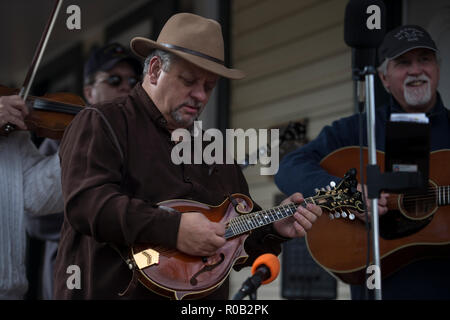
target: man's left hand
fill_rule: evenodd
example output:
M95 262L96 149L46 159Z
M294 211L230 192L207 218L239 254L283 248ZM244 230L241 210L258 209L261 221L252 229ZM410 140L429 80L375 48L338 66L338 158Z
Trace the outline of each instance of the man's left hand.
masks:
M273 224L275 229L280 235L285 237L290 238L302 237L306 235L307 230L311 229L312 225L316 220L322 213L322 210L319 206L307 203L306 208L300 205L304 200L302 193L294 193L288 198L281 202L281 205L285 205L290 203L294 203L299 204L296 211L292 216L278 221Z

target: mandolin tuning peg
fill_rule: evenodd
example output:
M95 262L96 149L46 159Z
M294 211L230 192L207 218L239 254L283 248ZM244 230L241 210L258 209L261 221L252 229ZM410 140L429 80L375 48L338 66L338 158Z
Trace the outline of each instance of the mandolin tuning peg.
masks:
M329 213L329 217L331 221L332 219L333 221L334 217L333 213Z
M343 218L347 218L348 214L344 211L341 211L341 215Z
M336 186L336 183L334 181L330 181L330 184L329 184L332 189L333 187L333 190Z
M356 219L355 218L355 215L352 213L349 214L349 219L352 220Z

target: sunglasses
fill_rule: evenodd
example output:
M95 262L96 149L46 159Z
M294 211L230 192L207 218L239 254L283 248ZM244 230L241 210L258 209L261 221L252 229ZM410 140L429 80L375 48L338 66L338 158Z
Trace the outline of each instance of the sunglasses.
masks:
M129 77L125 79L122 76L118 75L110 75L109 77L102 79L100 79L96 82L99 83L106 83L110 85L110 86L117 87L121 85L122 81L126 80L129 86L132 88L139 82L139 78L135 77Z

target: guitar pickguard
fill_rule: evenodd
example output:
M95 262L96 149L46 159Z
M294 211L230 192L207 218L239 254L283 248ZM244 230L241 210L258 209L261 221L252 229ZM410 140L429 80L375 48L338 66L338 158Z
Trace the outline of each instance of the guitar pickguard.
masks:
M393 210L388 212L388 213L379 217L380 231L380 235L383 239L389 240L401 238L415 233L427 226L431 222L433 215L421 220L412 220L405 217L401 212L397 210Z

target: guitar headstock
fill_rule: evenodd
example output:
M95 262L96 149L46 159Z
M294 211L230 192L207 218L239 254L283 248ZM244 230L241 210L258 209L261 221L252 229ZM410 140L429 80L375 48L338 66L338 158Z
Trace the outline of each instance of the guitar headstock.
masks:
M348 218L351 220L355 220L355 215L351 212L347 212L348 210L357 211L363 213L364 211L364 206L362 197L362 193L357 190L356 169L351 168L345 175L343 179L338 186L332 186L326 190L325 189L317 190L317 194L312 198L316 204L320 206L323 209L330 212L329 215L331 219L338 218Z

